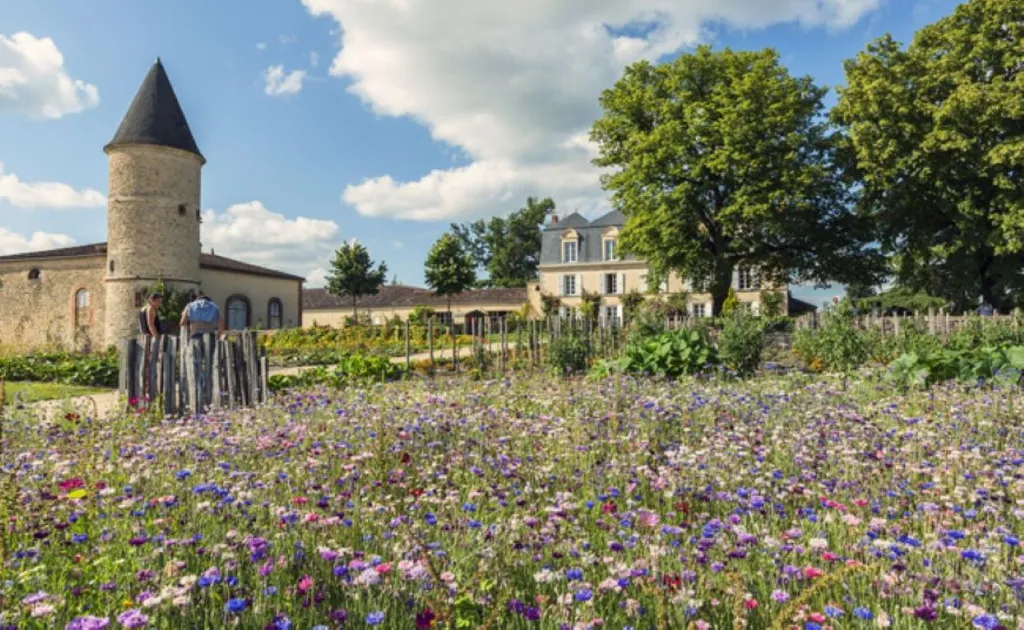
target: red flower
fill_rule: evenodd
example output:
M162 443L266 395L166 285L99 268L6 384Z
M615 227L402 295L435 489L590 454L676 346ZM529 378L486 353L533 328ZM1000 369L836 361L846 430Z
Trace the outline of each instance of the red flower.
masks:
M401 463L404 464L409 464L411 460L411 456L407 453L403 453L401 457Z
M617 512L617 506L614 501L609 501L601 505L602 513L609 514L613 514Z
M410 493L413 497L418 498L425 492L422 488L414 488L410 490Z
M307 503L308 499L304 497L298 496L300 497L294 497L292 500L292 504L295 505L302 505Z
M84 487L85 484L83 480L79 478L72 478L64 481L59 484L60 488L65 491L68 491L79 488Z
M662 579L662 583L671 590L677 590L681 585L681 579L678 577L666 575Z
M674 506L674 508L677 512L684 513L684 514L689 512L689 507L687 502L677 502Z

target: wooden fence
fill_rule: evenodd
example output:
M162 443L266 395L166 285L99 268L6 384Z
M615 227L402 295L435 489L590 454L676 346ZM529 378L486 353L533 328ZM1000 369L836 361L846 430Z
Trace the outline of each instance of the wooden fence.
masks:
M178 335L142 336L122 341L119 354L119 390L134 406L160 404L166 416L200 412L210 409L252 407L266 402L268 395L268 364L264 348L258 346L256 332L231 333L221 340L214 334L205 334L190 340L183 331Z
M920 313L913 315L863 315L853 317L853 325L859 330L878 330L884 335L898 335L903 331L914 329L933 335L945 337L969 326L987 327L1004 325L1019 328L1024 322L1020 313L1005 315L995 314L990 316L968 315L951 315L946 312L932 310L927 313ZM796 318L794 326L798 329L818 329L822 324L825 314L812 313Z

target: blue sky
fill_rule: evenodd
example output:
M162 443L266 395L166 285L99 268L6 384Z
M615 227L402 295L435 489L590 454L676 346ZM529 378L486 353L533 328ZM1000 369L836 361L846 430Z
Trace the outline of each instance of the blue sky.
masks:
M0 253L105 240L106 159L103 151L155 56L161 56L207 163L203 172L204 248L305 275L315 285L336 245L356 237L404 283L421 284L425 252L450 222L509 212L531 195L554 197L561 212L599 213L606 207L583 135L596 114L598 92L613 83L624 64L642 57L657 58L702 41L737 48L775 47L795 74L809 74L830 87L843 82L842 62L887 31L906 42L917 28L954 10L953 0L820 0L815 4L778 0L696 0L684 3L661 0L524 0L513 7L470 0L249 0L146 2L123 0L5 0L0 43ZM795 294L818 302L835 292L798 289Z

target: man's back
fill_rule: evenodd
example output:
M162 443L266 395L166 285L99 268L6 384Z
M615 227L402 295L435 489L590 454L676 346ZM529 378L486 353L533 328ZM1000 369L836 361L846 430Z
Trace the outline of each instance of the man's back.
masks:
M187 309L187 315L189 322L197 323L216 324L219 314L219 310L216 304L212 300L206 299L198 299L188 304Z

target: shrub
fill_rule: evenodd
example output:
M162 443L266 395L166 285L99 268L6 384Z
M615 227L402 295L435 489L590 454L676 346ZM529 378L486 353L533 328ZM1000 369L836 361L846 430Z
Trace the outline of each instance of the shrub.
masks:
M627 371L670 378L678 378L679 376L696 374L717 363L717 353L704 331L699 329L680 329L666 332L641 342L631 343L626 348L625 357L629 361L623 366Z
M762 290L760 293L760 299L761 305L760 314L765 317L770 318L775 318L782 315L785 296L782 292L776 291Z
M586 373L591 353L590 342L590 337L574 327L566 326L564 330L553 338L549 345L549 364L560 374L565 376Z
M794 350L812 370L847 371L861 366L870 358L871 348L866 337L855 328L851 314L847 310L836 309L825 314L821 328L817 330L800 330L795 334L793 346Z
M8 356L0 358L0 379L12 381L45 381L76 385L98 387L117 387L119 372L117 349L112 349L102 354L91 354L87 355L58 352Z
M724 364L741 376L749 376L755 373L760 364L765 344L765 335L762 323L755 317L740 313L727 321L718 337L718 351Z

